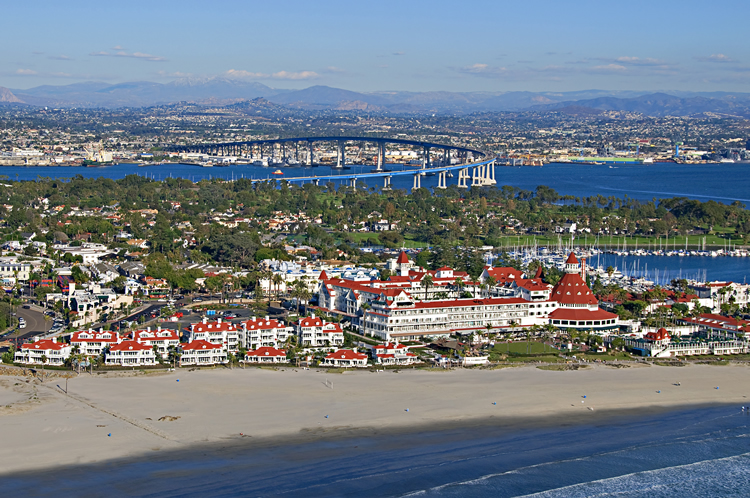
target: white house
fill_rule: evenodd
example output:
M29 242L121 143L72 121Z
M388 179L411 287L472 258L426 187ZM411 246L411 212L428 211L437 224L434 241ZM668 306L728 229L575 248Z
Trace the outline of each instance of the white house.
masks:
M240 331L237 326L229 322L224 322L220 319L214 322L209 322L205 317L202 322L191 324L190 333L190 342L197 340L204 340L211 343L224 345L227 350L233 352L238 350L239 344Z
M195 365L206 365L223 364L228 362L227 352L222 344L215 344L199 339L183 345L181 347L182 354L180 358L180 366Z
M410 365L415 363L418 359L417 355L409 352L406 345L395 343L387 343L383 345L375 345L371 347L371 351L372 357L375 363L385 365Z
M247 349L256 349L265 346L275 348L284 343L290 335L294 334L294 328L276 320L271 320L267 317L259 319L255 316L250 319L241 323L240 340L240 344Z
M111 347L106 355L105 361L107 365L134 366L156 365L156 361L155 354L151 346L145 345L132 340L124 341Z
M108 348L121 342L121 338L116 332L100 330L96 331L90 329L76 332L71 335L70 343L72 347L78 347L81 354L89 356L97 356L101 354Z
M344 342L344 337L343 332L339 324L326 321L318 317L310 317L300 319L297 329L299 344L316 347L319 346L341 346Z
M133 332L133 339L137 342L151 347L156 346L159 353L163 356L168 354L170 347L178 347L180 343L178 332L176 330L168 329L163 329L159 327L152 330L151 327L146 327L148 328Z
M249 363L283 363L287 362L286 351L270 347L261 347L253 351L248 351L245 355L245 359L242 361Z
M72 349L72 345L57 342L57 337L50 339L43 339L30 343L23 344L15 354L14 360L15 362L28 364L63 365L66 359L70 356Z
M362 368L367 366L367 355L363 353L359 353L351 350L343 349L328 354L324 359L321 365L324 366L343 367L347 368L352 367Z

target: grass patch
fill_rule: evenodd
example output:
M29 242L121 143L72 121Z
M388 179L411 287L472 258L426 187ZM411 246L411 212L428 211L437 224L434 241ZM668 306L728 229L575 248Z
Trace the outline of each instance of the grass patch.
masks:
M496 343L492 350L492 352L500 354L541 354L548 353L555 354L559 351L552 346L535 341L519 341L521 342L500 343Z
M512 356L508 357L506 361L512 363L535 363L539 362L550 363L563 363L565 360L557 356L545 355L540 355L536 356L522 356L518 357Z
M552 371L572 371L586 369L591 368L587 365L573 364L558 364L554 365L543 365L537 366L538 369Z
M586 353L582 355L575 355L590 361L601 360L605 361L628 360L632 360L631 356L625 353L610 354L604 353Z

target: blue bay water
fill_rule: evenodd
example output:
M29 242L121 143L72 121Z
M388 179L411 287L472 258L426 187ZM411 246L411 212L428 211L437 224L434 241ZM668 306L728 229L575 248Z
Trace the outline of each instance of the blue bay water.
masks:
M519 428L496 421L485 426L456 426L439 430L310 441L266 447L212 449L187 447L167 456L147 457L88 466L78 466L2 477L4 492L10 496L30 494L64 496L96 495L103 490L113 495L148 496L359 496L363 498L386 496L466 497L673 496L747 496L750 472L750 417L737 406L723 406L638 415L634 414L577 425L566 420L540 428Z
M539 185L547 185L562 194L584 197L600 194L604 196L627 197L643 200L680 196L703 200L712 199L727 203L735 201L750 202L750 164L714 164L692 165L662 164L617 166L550 163L541 167L495 167L498 186L509 185L532 191ZM140 167L132 164L121 164L98 168L74 167L0 167L0 174L6 175L12 180L34 180L39 177L68 178L77 175L118 179L131 173L161 179L171 176L185 178L195 181L211 178L247 178L262 179L273 178L271 173L276 169L247 165L207 168L184 164ZM289 177L369 172L373 166L354 166L341 172L324 166L312 168L279 168ZM393 188L411 189L413 179L408 175L404 177L393 177ZM437 176L422 177L422 186L433 189L437 184ZM382 187L382 179L367 186ZM402 165L387 165L394 170L402 170ZM455 177L448 180L449 184L457 182Z

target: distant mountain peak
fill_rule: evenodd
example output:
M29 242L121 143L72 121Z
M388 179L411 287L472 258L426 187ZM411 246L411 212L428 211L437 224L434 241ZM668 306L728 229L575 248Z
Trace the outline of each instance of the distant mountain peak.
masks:
M0 87L0 103L24 103L24 101L15 96L9 89L4 87Z

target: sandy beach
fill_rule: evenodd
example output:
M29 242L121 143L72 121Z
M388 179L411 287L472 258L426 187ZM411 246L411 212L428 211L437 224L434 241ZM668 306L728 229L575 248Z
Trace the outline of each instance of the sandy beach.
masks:
M492 370L462 370L448 371L410 370L377 372L355 371L340 373L290 368L274 369L224 369L146 374L93 375L83 374L68 381L68 395L61 390L65 381L55 377L43 383L20 376L0 375L0 456L4 473L107 461L191 448L202 443L246 443L269 445L283 437L313 440L339 435L425 429L481 423L512 427L520 422L534 424L596 423L617 413L633 416L659 409L731 403L750 404L750 368L732 365L724 366L694 365L681 367L643 366L620 368L598 365L578 371L546 371L530 366Z

